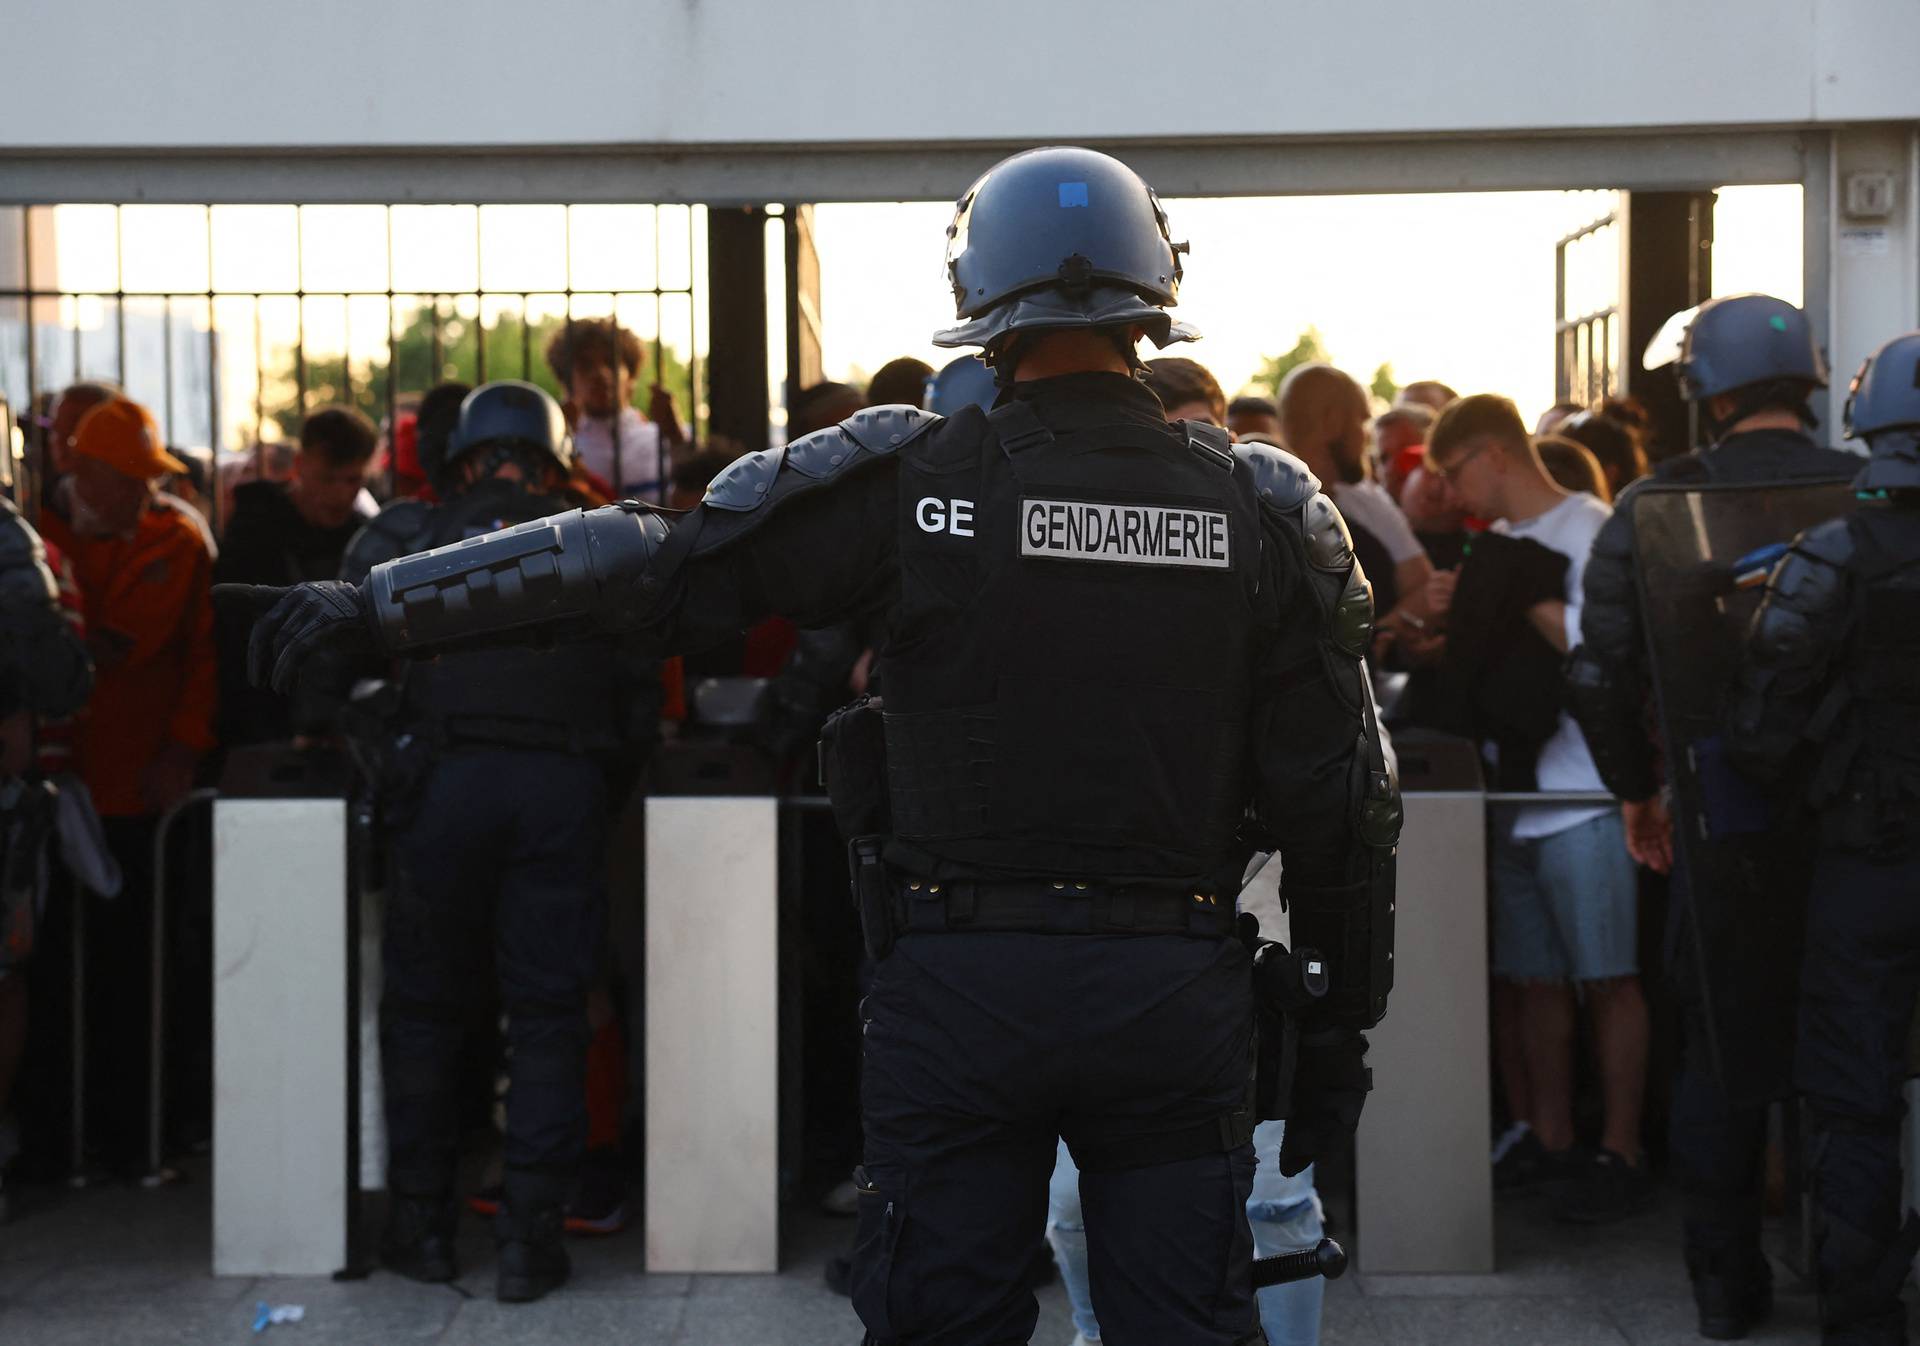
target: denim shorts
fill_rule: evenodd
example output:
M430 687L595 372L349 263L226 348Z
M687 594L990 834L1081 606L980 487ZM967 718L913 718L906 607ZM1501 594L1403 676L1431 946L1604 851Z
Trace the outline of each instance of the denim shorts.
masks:
M1637 875L1626 847L1624 824L1616 810L1558 832L1537 838L1496 840L1493 859L1493 975L1510 980L1591 981L1637 974Z

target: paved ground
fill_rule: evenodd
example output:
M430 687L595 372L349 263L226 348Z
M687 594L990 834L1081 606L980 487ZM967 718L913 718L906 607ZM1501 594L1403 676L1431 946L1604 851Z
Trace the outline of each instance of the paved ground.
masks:
M846 1302L823 1288L820 1268L846 1237L847 1225L812 1216L789 1221L788 1269L777 1277L647 1276L636 1269L643 1252L638 1230L610 1239L576 1243L577 1282L563 1294L538 1305L506 1308L491 1302L491 1251L476 1221L466 1229L468 1277L457 1287L423 1287L385 1275L345 1285L325 1279L215 1279L208 1274L207 1188L203 1184L149 1192L111 1187L80 1193L32 1193L14 1223L0 1228L0 1341L10 1346L248 1342L256 1302L304 1304L305 1322L270 1329L265 1340L291 1346L411 1342L658 1346L851 1346L860 1333ZM1330 1287L1323 1338L1329 1346L1532 1346L1694 1346L1691 1305L1678 1261L1673 1218L1664 1210L1604 1232L1568 1231L1525 1203L1502 1205L1498 1274L1482 1277L1352 1275ZM1789 1290L1775 1322L1756 1342L1817 1341L1811 1296ZM1058 1285L1043 1290L1038 1346L1066 1346L1073 1335Z

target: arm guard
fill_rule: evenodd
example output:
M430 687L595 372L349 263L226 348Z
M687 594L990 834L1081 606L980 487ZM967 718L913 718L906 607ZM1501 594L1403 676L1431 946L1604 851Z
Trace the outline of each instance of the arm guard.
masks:
M759 611L739 611L718 592L688 596L683 563L731 548L786 515L785 505L886 461L936 426L942 419L905 406L869 408L837 426L738 459L713 481L701 506L669 528L662 513L634 502L552 516L374 567L366 582L368 613L384 649L399 654L521 631L576 629L629 632L680 622L661 637L669 646L747 624ZM704 602L716 609L689 623L679 609ZM856 554L844 542L837 550L843 557ZM818 606L836 606L828 594Z
M578 510L537 520L374 566L365 583L369 614L382 648L395 655L535 628L577 628L622 631L644 627L658 605L663 586L648 570L670 535L664 516L647 507L628 502L591 511Z
M1355 557L1344 520L1308 470L1290 455L1259 445L1241 445L1234 452L1252 479L1268 531L1279 535L1303 561L1318 628L1318 656L1324 681L1359 726L1345 768L1346 830L1345 882L1315 882L1319 875L1303 876L1283 845L1282 898L1288 909L1295 948L1315 948L1328 957L1332 976L1329 992L1306 1017L1306 1026L1320 1030L1369 1028L1383 1016L1392 982L1396 854L1402 814L1398 786L1384 751L1365 662L1373 631L1372 591Z
M1853 553L1851 532L1845 519L1836 519L1802 533L1775 568L1749 632L1745 661L1735 690L1727 727L1729 745L1743 769L1762 779L1778 779L1798 746L1804 743L1828 677L1828 661L1845 636L1850 607L1849 568Z
M1584 574L1580 628L1585 642L1569 656L1567 679L1569 711L1580 726L1604 783L1617 797L1634 802L1651 796L1656 788L1653 746L1646 730L1644 652L1633 566L1634 532L1632 522L1632 490L1624 493L1595 539Z

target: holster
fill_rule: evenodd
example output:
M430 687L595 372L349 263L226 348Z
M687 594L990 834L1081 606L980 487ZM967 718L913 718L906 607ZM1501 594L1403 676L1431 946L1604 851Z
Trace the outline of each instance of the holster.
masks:
M857 836L848 843L848 858L852 894L860 922L865 950L869 958L876 963L884 959L891 950L895 937L890 911L889 883L882 858L883 838L876 836Z

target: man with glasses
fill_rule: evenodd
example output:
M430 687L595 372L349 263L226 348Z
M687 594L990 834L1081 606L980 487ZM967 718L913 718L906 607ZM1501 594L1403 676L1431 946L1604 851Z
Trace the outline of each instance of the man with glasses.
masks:
M1499 821L1492 868L1495 978L1509 984L1518 1003L1522 1049L1504 1081L1514 1122L1526 1124L1500 1161L1502 1186L1561 1178L1573 1180L1557 1209L1561 1219L1582 1223L1610 1222L1645 1208L1654 1196L1639 1145L1649 1020L1637 962L1637 883L1620 812L1614 805L1526 805ZM1455 400L1440 414L1430 437L1426 465L1465 512L1491 521L1494 533L1531 540L1566 558L1565 599L1544 598L1528 606L1526 620L1559 655L1579 640L1580 580L1595 538L1610 514L1592 495L1564 490L1551 478L1511 401L1484 393ZM1576 1149L1572 1110L1577 985L1592 1019L1604 1099L1604 1125L1600 1148L1589 1156ZM1584 792L1604 789L1592 756L1571 716L1560 711L1556 730L1540 747L1533 774L1540 791ZM1457 570L1436 574L1430 592L1437 614L1452 606ZM1549 665L1550 689L1558 701L1559 682Z

